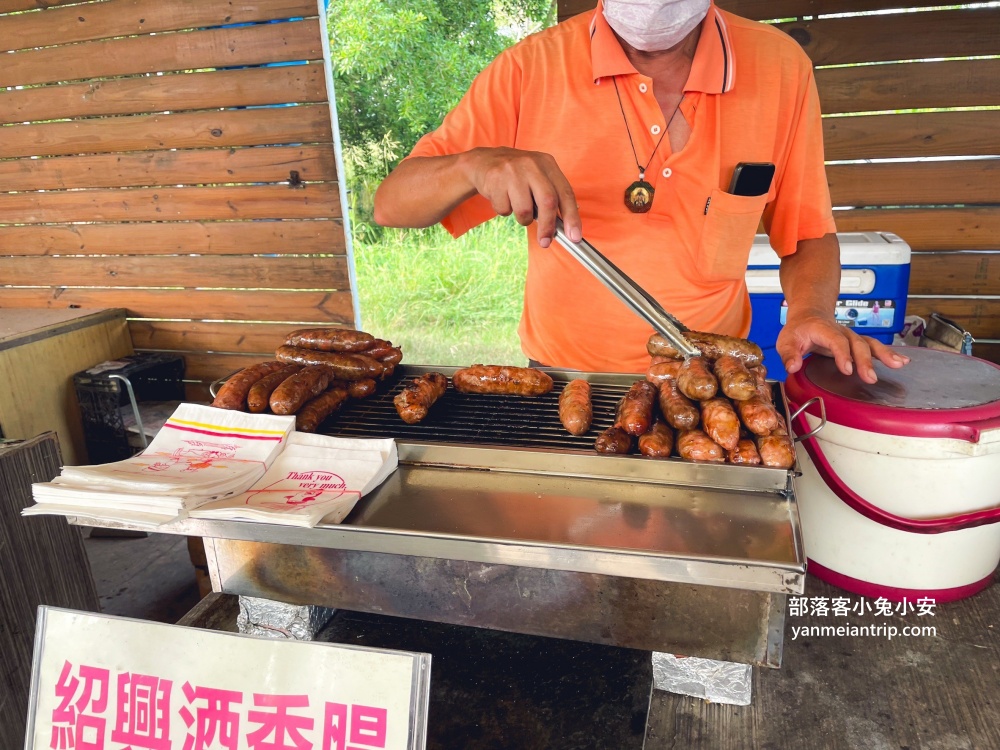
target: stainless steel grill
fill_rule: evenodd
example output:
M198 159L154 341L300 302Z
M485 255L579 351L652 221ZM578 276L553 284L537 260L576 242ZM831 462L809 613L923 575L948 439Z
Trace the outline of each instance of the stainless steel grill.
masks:
M613 424L617 404L633 382L634 376L622 383L591 383L595 425L586 435L577 437L568 433L558 419L559 394L572 377L554 377L555 385L550 393L537 397L501 396L461 393L450 387L433 407L425 420L411 426L402 421L395 409L393 399L413 377L431 369L400 367L390 384L381 386L379 393L365 400L353 402L323 425L320 431L337 436L386 437L425 442L449 442L480 445L506 445L524 447L592 449L597 434ZM456 368L436 368L450 377Z
M613 424L618 403L636 379L636 375L597 373L583 373L545 369L553 377L554 387L550 393L537 397L523 397L504 395L463 394L449 387L422 422L411 426L401 420L393 404L393 399L413 377L431 371L441 372L450 378L457 368L400 366L388 384L382 384L377 394L367 399L350 403L321 426L320 431L329 435L367 437L391 437L403 441L460 443L466 445L493 445L553 449L572 449L593 452L596 435ZM560 423L558 412L559 396L566 384L575 377L590 380L594 416L592 429L582 436L572 436Z

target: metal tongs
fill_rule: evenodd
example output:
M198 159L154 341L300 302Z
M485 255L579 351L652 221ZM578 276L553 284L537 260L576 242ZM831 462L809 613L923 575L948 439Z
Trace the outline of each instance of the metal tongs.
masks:
M562 218L556 217L555 238L573 257L640 317L650 324L659 333L686 359L701 355L701 351L683 335L691 330L669 313L649 294L601 253L584 239L576 243L565 234Z

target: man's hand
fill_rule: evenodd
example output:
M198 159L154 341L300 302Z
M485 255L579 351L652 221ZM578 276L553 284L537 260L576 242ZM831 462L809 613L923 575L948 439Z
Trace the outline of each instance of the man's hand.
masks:
M909 358L895 352L883 343L869 337L859 335L849 328L837 324L833 318L814 314L804 314L789 319L777 339L776 349L784 364L786 371L791 374L801 369L804 355L813 352L833 358L840 372L850 376L855 369L863 381L870 384L878 382L872 363L873 357L890 368L900 368L909 362Z
M576 243L582 239L582 228L577 204L573 190L552 156L548 154L508 148L478 148L464 154L461 161L465 173L476 192L487 198L497 214L505 216L513 214L521 225L528 226L534 221L537 207L538 241L543 248L550 246L554 234L557 215L562 216L566 233Z

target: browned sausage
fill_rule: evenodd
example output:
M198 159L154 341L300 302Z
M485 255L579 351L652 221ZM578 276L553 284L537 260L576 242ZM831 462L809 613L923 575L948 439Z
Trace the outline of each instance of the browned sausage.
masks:
M674 445L674 434L670 427L664 422L657 420L648 432L639 437L638 444L640 453L647 456L661 458L666 458L671 455Z
M600 433L595 442L595 450L601 453L614 454L626 454L630 452L632 447L633 438L619 426L615 425Z
M327 388L333 378L331 369L323 365L312 365L304 368L297 373L284 380L272 393L269 402L271 409L275 414L286 415L295 413L304 403L317 396Z
M773 405L757 394L750 399L735 403L741 419L748 430L756 435L769 435L777 428L779 416Z
M251 387L262 378L285 367L286 363L282 362L269 361L249 366L234 374L223 384L211 405L212 407L234 410L242 410L245 406L248 393Z
M372 379L364 379L347 383L348 394L353 398L358 399L364 399L376 392L377 385L376 381Z
M761 458L754 443L751 439L744 438L739 440L738 444L736 448L728 452L728 459L730 463L744 465L759 465L761 462Z
M773 434L769 436L758 436L756 440L759 453L764 466L786 469L793 468L795 461L795 454L794 445L789 436Z
M248 410L252 413L262 413L268 408L270 396L277 386L287 378L302 369L302 365L287 365L281 369L266 376L252 385L247 396L247 402Z
M716 360L713 366L713 371L719 382L720 388L726 396L735 401L744 401L755 394L756 382L741 360L730 355L726 355Z
M748 367L748 371L750 372L758 386L766 382L767 370L766 366L760 363L759 365Z
M342 328L313 328L311 329L299 329L288 334L283 343L287 346L299 347L321 351L360 352L370 348L375 340L373 336L365 332Z
M736 356L748 366L754 366L760 364L763 360L763 353L759 346L745 339L705 332L696 332L692 331L685 334L686 338L708 358L714 360L726 355ZM653 334L647 342L647 351L652 356L679 357L680 353L660 334Z
M683 362L682 360L667 360L667 361L652 363L646 373L646 379L655 384L659 385L666 380L676 380Z
M414 424L425 418L430 408L445 392L447 388L447 377L439 372L431 372L415 378L403 388L401 392L394 397L394 405L400 417L409 424Z
M700 419L700 411L696 404L678 391L676 381L666 381L660 385L659 394L659 403L661 411L668 424L678 430L691 429L697 426Z
M649 430L652 424L658 391L657 386L645 380L635 381L619 405L617 423L628 433L634 436L642 435Z
M348 397L347 388L342 384L338 384L305 403L296 414L296 429L301 432L314 432L326 418L340 407Z
M552 390L553 380L549 375L533 368L477 364L467 368L457 370L452 377L452 383L456 390L463 393L494 394L507 394L525 396L536 396L545 394Z
M394 347L390 341L376 339L372 347L363 351L364 355L370 357L379 361L386 365L397 365L402 359L402 350L398 347Z
M728 451L736 448L740 437L740 422L732 405L726 398L715 398L701 403L703 429L710 438Z
M286 363L295 363L305 365L326 365L332 369L334 378L347 381L360 380L380 377L386 368L382 363L363 354L340 352L332 352L316 351L287 345L278 348L275 358Z
M688 460L701 461L724 462L726 455L724 449L716 443L703 431L696 429L680 431L677 436L677 451L680 456Z
M592 422L593 412L591 400L591 388L589 382L582 379L575 379L566 385L559 397L559 415L560 421L566 430L572 434L578 436L587 432L590 428Z
M708 361L703 357L691 357L682 363L677 379L677 384L681 393L694 400L707 400L712 398L717 394L718 383L715 377L709 369Z
M795 450L793 440L789 437L786 423L780 413L777 417L777 426L770 435L756 437L757 446L764 466L786 469L793 468L795 461Z

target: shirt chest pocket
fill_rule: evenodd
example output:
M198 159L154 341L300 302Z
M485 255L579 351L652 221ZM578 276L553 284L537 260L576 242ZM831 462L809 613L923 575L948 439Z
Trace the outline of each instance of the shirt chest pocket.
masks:
M708 204L698 252L700 275L707 279L717 281L734 281L744 278L750 251L764 209L768 199L768 195L752 196L734 195L714 187Z

